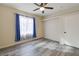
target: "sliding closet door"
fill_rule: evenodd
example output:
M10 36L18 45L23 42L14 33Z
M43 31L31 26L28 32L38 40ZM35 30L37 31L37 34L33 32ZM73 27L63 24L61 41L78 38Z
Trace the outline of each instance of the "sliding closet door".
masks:
M73 13L75 14L71 14L63 17L64 21L65 29L64 33L65 39L65 44L71 45L72 46L79 47L79 13Z

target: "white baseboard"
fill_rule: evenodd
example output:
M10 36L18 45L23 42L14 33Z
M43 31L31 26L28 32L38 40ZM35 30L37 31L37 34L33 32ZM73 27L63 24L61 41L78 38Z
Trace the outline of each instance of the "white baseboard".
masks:
M16 41L13 43L8 45L0 46L0 49L5 48L16 45L27 42L32 41L32 39L31 40L24 40L16 42ZM40 39L42 37L38 38L33 38L34 39L37 40L35 39Z

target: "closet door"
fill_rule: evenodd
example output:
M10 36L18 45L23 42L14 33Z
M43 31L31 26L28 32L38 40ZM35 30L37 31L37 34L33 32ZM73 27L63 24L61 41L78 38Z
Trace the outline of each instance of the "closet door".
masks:
M73 13L75 14L71 14L63 17L64 21L65 31L63 32L65 37L65 42L66 40L65 44L66 44L77 47L79 48L79 13Z

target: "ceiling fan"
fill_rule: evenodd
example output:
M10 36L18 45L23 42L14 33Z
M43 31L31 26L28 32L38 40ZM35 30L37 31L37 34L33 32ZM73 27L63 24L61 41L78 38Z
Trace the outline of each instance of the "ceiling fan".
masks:
M45 6L49 3L39 3L41 4L33 3L37 6L39 7L35 9L32 11L36 11L38 10L42 11L43 14L44 12L44 10L47 9L55 9L52 7L47 7Z

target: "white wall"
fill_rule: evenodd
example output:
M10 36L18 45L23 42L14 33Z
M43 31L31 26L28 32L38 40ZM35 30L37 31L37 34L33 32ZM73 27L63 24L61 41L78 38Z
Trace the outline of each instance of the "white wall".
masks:
M77 11L75 12L66 14L54 17L50 16L46 18L44 22L45 30L45 38L48 38L49 39L58 41L62 44L66 44L71 46L78 47L79 49L79 11ZM64 32L67 32L65 35Z
M60 37L61 39L62 29L63 25L62 24L62 20L58 18L60 17L52 18L51 16L51 18L44 22L45 30L45 38L47 38L53 40L59 41Z

